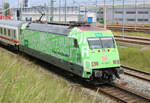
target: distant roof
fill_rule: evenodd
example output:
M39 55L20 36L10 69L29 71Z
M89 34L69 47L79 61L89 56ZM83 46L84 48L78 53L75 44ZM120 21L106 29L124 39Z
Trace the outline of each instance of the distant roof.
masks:
M22 24L26 22L20 21L8 20L0 20L0 25L4 25L16 27L21 27Z
M65 35L65 36L69 35L70 31L71 30L67 28L69 28L69 26L58 25L48 24L42 24L32 23L26 28L29 30L37 31L42 32L53 33L54 34L61 35Z
M150 8L150 3L138 3L136 4L137 8ZM135 3L130 3L132 4L125 4L125 6L124 4L125 8L135 8ZM121 4L115 4L114 7L117 8L123 8L123 5ZM113 4L107 4L106 7L109 8L113 8ZM104 8L104 7L103 3L102 5L98 5L99 7Z

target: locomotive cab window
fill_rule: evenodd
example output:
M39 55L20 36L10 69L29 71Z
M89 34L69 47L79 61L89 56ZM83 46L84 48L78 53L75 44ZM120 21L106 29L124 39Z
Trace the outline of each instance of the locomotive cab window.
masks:
M74 47L77 48L79 47L77 39L74 39Z
M88 38L88 41L90 49L96 49L109 48L115 48L115 43L113 38L111 37L107 37L103 38Z
M101 38L102 44L103 44L103 48L115 48L115 46L114 39L110 37L106 37L108 38Z
M99 38L89 38L88 41L89 45L91 49L98 49L102 48L102 44Z

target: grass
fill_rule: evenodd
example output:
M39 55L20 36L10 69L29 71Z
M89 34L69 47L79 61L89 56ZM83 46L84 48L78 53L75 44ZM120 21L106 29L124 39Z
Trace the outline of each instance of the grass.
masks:
M119 51L121 60L121 64L137 68L138 69L148 72L150 72L150 49L146 49L134 48L119 48Z
M19 59L17 58L21 58L18 56L14 57L8 54L1 51L0 52L0 103L94 103L95 101L94 99L90 99L82 94L78 92L69 85L71 84L55 75L51 74L47 71L38 66L31 62L23 62Z
M146 37L150 37L150 34L143 33L135 32L125 32L125 35L133 36ZM121 35L123 33L119 32L113 32L115 36L116 35Z

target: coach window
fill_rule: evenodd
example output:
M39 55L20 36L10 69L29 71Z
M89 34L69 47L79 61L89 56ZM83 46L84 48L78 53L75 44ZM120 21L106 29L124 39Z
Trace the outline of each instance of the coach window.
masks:
M6 28L4 28L4 35L6 35Z
M14 39L16 39L16 31L14 29L13 32Z
M6 27L5 29L5 35L9 36L8 35L8 33Z
M0 34L2 34L2 28L0 28Z
M4 35L4 28L2 28L2 35Z
M8 36L12 36L10 34L10 29L7 29L7 32Z
M13 31L14 30L10 29L10 34L13 39L14 39Z
M9 29L6 29L6 35L8 35L9 37L8 30Z
M12 29L10 29L10 34L13 39Z
M1 28L1 34L3 34L3 28Z

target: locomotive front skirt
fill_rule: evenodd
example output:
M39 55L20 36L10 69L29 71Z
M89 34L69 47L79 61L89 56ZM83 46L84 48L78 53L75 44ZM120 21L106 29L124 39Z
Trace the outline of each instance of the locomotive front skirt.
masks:
M93 26L85 25L84 26L72 27L60 25L48 24L26 23L20 23L23 25L17 30L21 31L19 33L19 40L18 50L33 56L49 63L59 67L81 77L81 78L85 79L89 81L97 81L102 83L106 82L110 82L112 81L122 73L122 71L120 68L120 61L117 47L116 43L114 39L113 33L109 30ZM4 36L0 28L0 36L2 35ZM3 41L1 37L0 41ZM1 26L1 22L0 20L0 24Z

